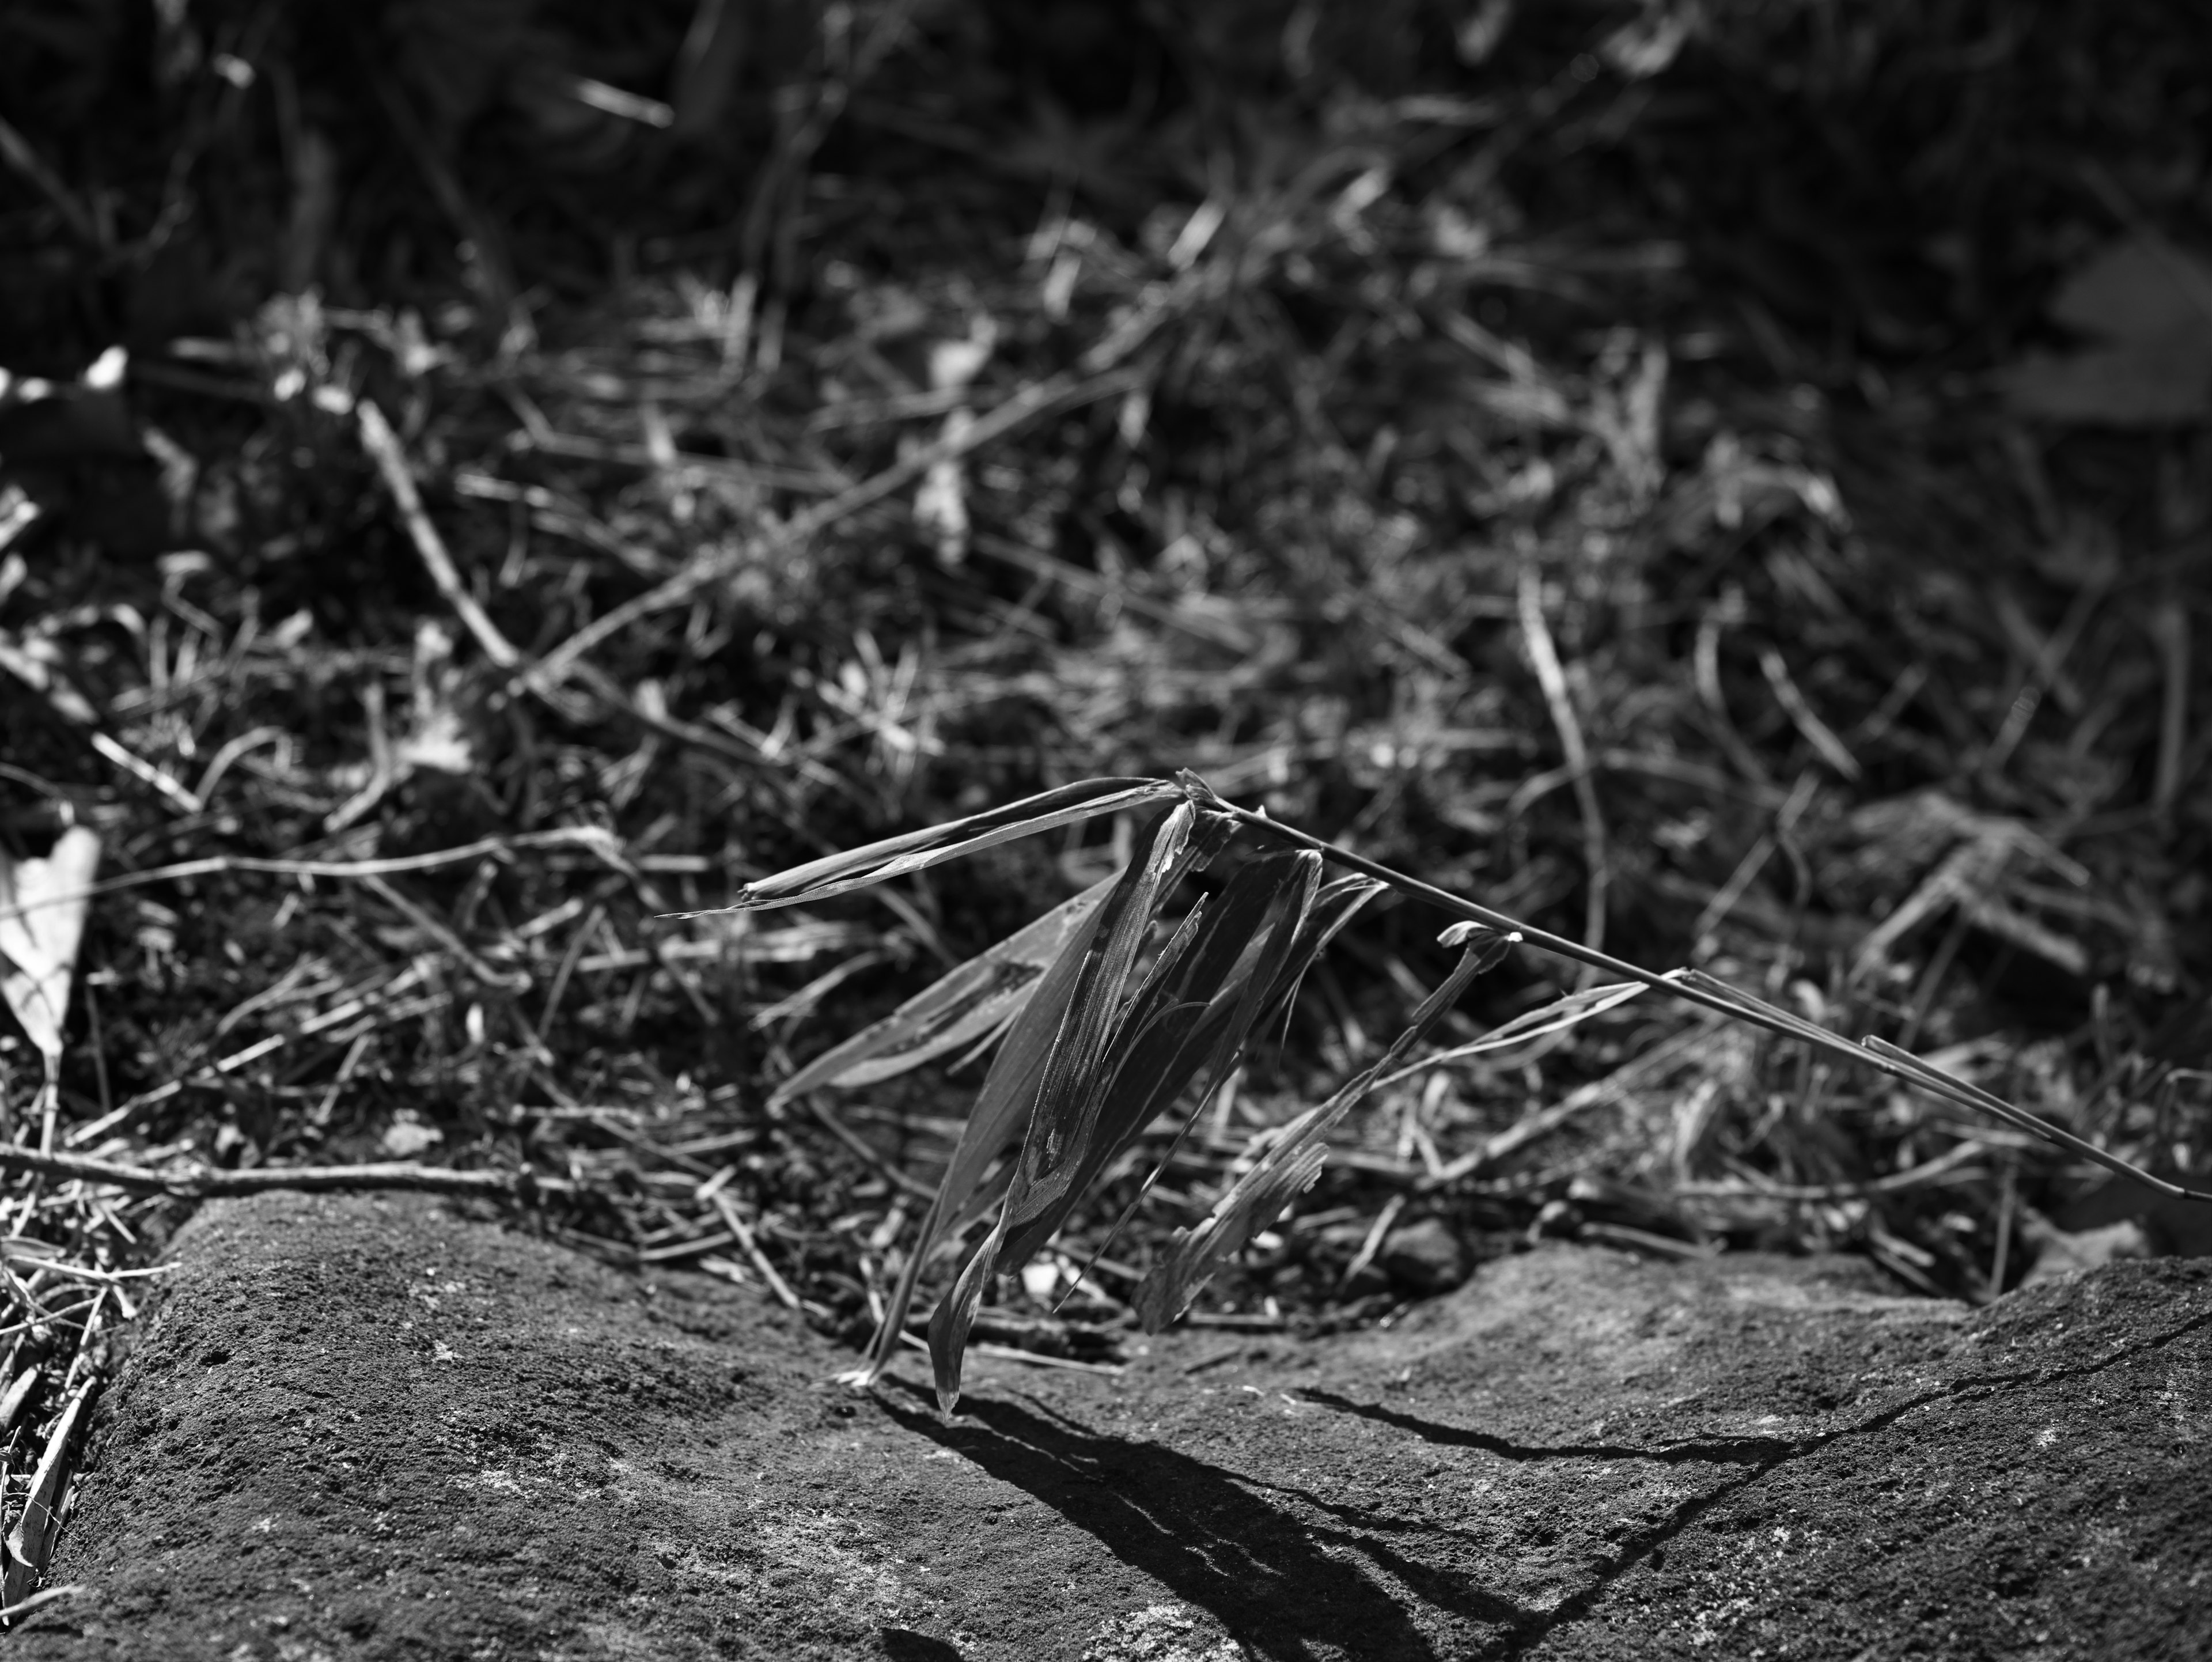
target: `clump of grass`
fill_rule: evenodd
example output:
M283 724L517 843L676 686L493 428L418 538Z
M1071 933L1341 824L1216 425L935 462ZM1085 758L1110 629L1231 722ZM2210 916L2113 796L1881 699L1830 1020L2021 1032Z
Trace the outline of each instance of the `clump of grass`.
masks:
M1156 1331L1184 1311L1224 1259L1243 1249L1321 1174L1328 1132L1380 1083L1438 1066L1479 1045L1417 1058L1421 1041L1473 978L1522 943L1626 978L1620 985L1584 989L1513 1025L1525 1034L1558 1030L1648 988L1872 1067L1913 1087L2042 1138L2169 1197L2212 1205L2212 1193L2168 1182L1875 1036L1857 1044L1694 969L1657 974L1506 916L1225 801L1187 771L1173 781L1098 779L816 861L745 886L737 909L775 907L842 893L1104 813L1152 809L1119 872L836 1048L783 1091L890 1077L992 1027L1004 1038L854 1382L872 1383L896 1350L922 1265L983 1190L988 1168L1018 1143L992 1227L969 1254L929 1324L928 1343L941 1407L956 1406L969 1336L994 1277L1018 1273L1048 1242L1099 1174L1164 1112L1200 1113L1259 1027L1281 1013L1322 951L1358 905L1384 886L1462 916L1441 938L1459 960L1381 1056L1316 1107L1261 1134L1244 1169L1196 1226L1178 1230L1133 1300L1146 1330ZM1240 840L1256 843L1217 895L1197 900L1152 953L1148 940L1183 880L1229 854ZM1357 873L1322 888L1323 859Z

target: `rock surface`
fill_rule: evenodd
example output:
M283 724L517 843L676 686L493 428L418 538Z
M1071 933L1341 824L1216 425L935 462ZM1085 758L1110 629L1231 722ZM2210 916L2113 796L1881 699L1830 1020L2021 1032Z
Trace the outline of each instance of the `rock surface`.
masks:
M940 1421L915 1369L864 1397L828 1381L851 1358L744 1289L682 1275L648 1284L426 1200L274 1196L209 1206L176 1243L176 1272L102 1405L52 1576L85 1589L31 1614L8 1642L29 1659L1097 1659L1098 1662L1232 1662L1232 1659L2178 1657L2212 1653L2212 1275L2203 1263L2126 1263L2029 1290L1981 1312L1891 1296L1856 1263L1747 1258L1654 1266L1605 1251L1558 1246L1498 1261L1388 1330L1309 1342L1208 1331L1167 1335L1116 1378L978 1359L957 1420Z

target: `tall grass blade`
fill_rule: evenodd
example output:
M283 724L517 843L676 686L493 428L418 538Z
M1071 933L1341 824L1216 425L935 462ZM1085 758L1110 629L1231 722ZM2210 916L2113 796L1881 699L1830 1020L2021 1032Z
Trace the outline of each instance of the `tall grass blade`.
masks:
M1503 960L1511 939L1478 925L1455 924L1443 933L1446 943L1463 946L1462 958L1445 981L1425 1000L1384 1056L1322 1104L1281 1129L1252 1168L1237 1179L1205 1221L1192 1228L1178 1230L1136 1293L1136 1309L1146 1332L1157 1332L1182 1313L1223 1262L1271 1223L1290 1200L1316 1179L1327 1159L1322 1139L1385 1077L1398 1070L1437 1019L1455 1002L1473 977Z
M872 1342L864 1366L849 1377L853 1384L872 1384L896 1353L916 1288L935 1246L980 1187L990 1166L1023 1133L1044 1067L1076 988L1077 978L1103 916L1101 907L1092 907L1068 934L1007 1032L975 1100Z
M2156 1177L2034 1113L2021 1108L1884 1040L1870 1037L1861 1043L1887 1072L1960 1105L1972 1108L2172 1197L2202 1202L2212 1200L2211 1194Z
M1107 899L1102 927L1085 965L1071 1010L1049 1060L1018 1167L1015 1192L1025 1202L1041 1203L1064 1191L1088 1140L1105 1083L1101 1071L1137 956L1166 896L1195 861L1182 858L1200 813L1187 802L1169 812L1148 848L1133 855L1129 876Z
M1184 799L1187 788L1178 782L1143 778L1103 778L1080 782L939 826L927 828L818 859L745 885L728 910L767 909L817 900L915 872L995 844L1109 813Z
M1203 1088L1191 1097L1189 1107L1176 1135L1070 1285L1070 1292L1110 1248L1167 1167L1207 1103L1247 1048L1252 1031L1272 1025L1279 1013L1285 1020L1305 973L1357 910L1386 887L1372 879L1353 875L1323 884L1305 908L1287 953L1276 953L1273 937L1257 961L1274 965L1255 1020L1237 1022L1221 1036ZM1182 1086L1170 1087L1173 1068L1163 1068L1150 1105L1131 1110L1124 1136L1098 1160L1101 1167L1124 1151L1151 1121L1173 1104ZM1191 1034L1183 1054L1195 1053L1205 1042L1206 1033L1190 1032L1221 1008L1229 988L1201 1010L1180 1009L1169 1014L1162 1024L1182 1018L1180 1032ZM1147 1036L1150 1041L1165 1045L1173 1036L1164 1032ZM1124 1068L1141 1069L1146 1065L1133 1056Z
M1107 1079L1081 1155L1065 1185L1050 1193L1019 1190L1008 1196L1008 1233L1000 1250L999 1272L1016 1272L1058 1230L1075 1202L1110 1162L1202 1077L1201 1103L1218 1085L1278 989L1279 969L1316 898L1321 864L1317 856L1297 853L1261 856L1242 867L1208 910L1187 949L1133 1001L1111 1044Z
M1603 983L1564 995L1550 1003L1512 1019L1474 1040L1419 1059L1400 1071L1377 1081L1375 1088L1382 1088L1437 1067L1446 1065L1564 1031L1650 991L1645 984L1635 983Z
M1386 888L1370 876L1339 876L1322 885L1286 953L1279 960L1255 1028L1272 1026L1279 1017L1286 1024L1305 975L1355 913ZM1099 1262L1166 1169L1224 1078L1249 1041L1249 1032L1244 1044L1224 1053L1201 1093L1196 1094L1171 1140L1091 1257L1091 1262ZM1173 1098L1164 1098L1157 1106L1165 1110ZM1144 1129L1145 1120L1137 1120L1137 1129Z
M1231 834L1228 821L1183 801L1141 831L1128 866L1095 914L1096 924L1039 1077L1012 1185L997 1223L969 1258L953 1288L933 1313L928 1336L938 1397L948 1414L957 1401L966 1341L1016 1208L1045 1202L1067 1191L1075 1163L1087 1147L1100 1095L1099 1072L1141 947L1166 897L1189 871L1213 857Z
M769 1099L772 1107L823 1087L856 1087L898 1075L969 1043L983 1044L1013 1023L1071 936L1098 905L1116 880L1110 876L1073 897L1013 934L966 962L879 1020L822 1055L777 1087Z

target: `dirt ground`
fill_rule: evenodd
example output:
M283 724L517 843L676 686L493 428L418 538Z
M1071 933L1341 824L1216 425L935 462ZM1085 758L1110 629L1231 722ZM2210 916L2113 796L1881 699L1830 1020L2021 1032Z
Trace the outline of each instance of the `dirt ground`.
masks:
M1984 1310L1890 1295L1862 1262L1749 1257L1660 1266L1597 1248L1553 1246L1501 1259L1388 1330L1317 1340L1212 1330L1134 1340L1118 1377L976 1358L958 1417L940 1419L914 1368L866 1397L830 1380L852 1358L751 1291L687 1275L644 1281L427 1199L274 1196L210 1205L178 1239L166 1292L102 1403L52 1578L82 1589L31 1616L12 1642L25 1658L549 1658L1097 1659L1102 1662L1458 1657L2172 1657L2212 1653L2212 1523L2200 1503L2212 1463L2212 1269L2178 1260L2126 1263L2018 1292Z

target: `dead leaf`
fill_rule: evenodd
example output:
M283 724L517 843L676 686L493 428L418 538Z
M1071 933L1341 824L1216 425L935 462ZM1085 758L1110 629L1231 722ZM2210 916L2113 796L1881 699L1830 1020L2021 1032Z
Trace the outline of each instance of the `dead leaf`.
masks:
M1694 0L1646 0L1640 15L1613 31L1599 46L1599 55L1623 76L1634 81L1663 73L1674 61L1686 44L1704 31L1703 7Z
M73 974L100 844L97 833L80 825L64 832L46 858L12 861L0 852L0 995L45 1060L50 1082L58 1072Z
M0 1596L9 1607L20 1609L45 1569L52 1543L56 1512L68 1471L74 1439L88 1401L98 1382L97 1375L88 1373L70 1392L34 1471L15 1525L7 1538L5 1580L0 1580Z
M443 1134L436 1128L424 1123L411 1111L401 1110L380 1140L380 1150L393 1160L414 1160L444 1141Z
M2069 354L2031 353L1998 374L1997 383L2014 409L2025 415L2069 422L2132 427L2172 425L2212 414L2212 264L2156 236L2146 235L2112 245L2069 279L2049 307L2052 319L2100 343Z
M1473 69L1489 61L1513 20L1516 0L1480 0L1479 3L1468 9L1455 32L1455 44L1461 63Z

